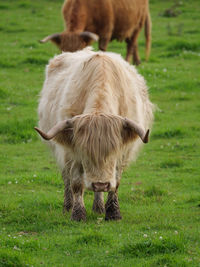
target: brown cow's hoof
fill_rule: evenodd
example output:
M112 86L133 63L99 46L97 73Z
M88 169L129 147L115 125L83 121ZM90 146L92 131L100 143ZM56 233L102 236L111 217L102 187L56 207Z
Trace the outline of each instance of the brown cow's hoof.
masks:
M105 210L104 203L103 203L99 201L100 202L95 202L94 201L92 210L95 212L99 214L104 214L105 212Z
M85 208L81 208L79 209L73 209L72 212L71 216L71 220L78 221L86 221L86 212Z
M136 66L140 65L141 64L141 60L135 60L134 63Z

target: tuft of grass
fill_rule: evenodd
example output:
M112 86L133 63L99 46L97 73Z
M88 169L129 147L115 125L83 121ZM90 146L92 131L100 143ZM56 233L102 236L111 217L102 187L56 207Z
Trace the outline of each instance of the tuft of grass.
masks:
M165 194L167 193L163 190L154 185L144 191L144 195L148 197L159 196L167 195Z
M0 124L0 133L1 137L0 142L3 143L15 144L24 142L25 143L30 141L37 140L37 135L35 134L34 127L37 123L36 120L32 119L19 120L15 119L15 120Z
M0 4L0 10L5 10L9 9L9 6L4 4Z
M0 249L0 266L3 267L12 267L10 266L17 267L24 267L28 265L29 261L28 262L25 258L24 260L24 255L20 255L20 253L18 252L13 251L13 247L12 250L6 249Z
M178 41L172 44L168 47L169 50L173 50L175 51L179 50L180 52L180 50L195 51L200 51L200 43L198 42L191 42L180 40L182 41Z
M77 238L76 242L79 244L91 244L99 246L103 246L106 244L104 243L109 243L107 239L105 239L104 235L101 234L97 232L93 232L95 233L86 234L81 237Z
M8 96L7 92L3 89L1 87L0 89L0 98L2 99L6 99Z
M176 159L172 160L169 160L161 163L160 166L162 168L179 168L184 165L183 164L181 161L180 161Z
M26 58L23 62L23 64L28 64L39 65L43 65L45 66L48 62L48 60L46 59L44 59L36 57L30 57Z
M154 132L152 136L152 139L169 139L173 138L177 137L175 138L180 138L181 136L181 138L185 136L185 132L181 129L173 129L171 130L170 128L170 130L159 132Z
M177 257L173 255L169 254L170 255L165 255L161 256L157 259L152 261L151 265L149 266L154 267L154 266L158 267L162 267L164 266L171 267L178 267L176 266L182 267L186 267L191 265L183 259L182 255L181 255L178 257Z
M185 249L184 243L181 240L175 239L166 238L161 240L160 239L148 240L143 240L139 242L130 242L124 246L121 250L121 252L125 255L129 257L151 257L158 254L173 254L178 252L179 253L184 253Z

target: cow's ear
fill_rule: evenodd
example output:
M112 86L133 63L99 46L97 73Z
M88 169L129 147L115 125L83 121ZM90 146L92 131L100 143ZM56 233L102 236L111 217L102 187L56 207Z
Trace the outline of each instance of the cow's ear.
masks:
M122 137L123 143L126 143L132 141L138 137L142 138L141 139L144 143L148 143L149 131L148 129L146 132L143 129L143 128L133 121L125 118L124 120L123 118L122 129Z
M86 31L81 33L80 34L80 35L86 43L90 43L92 41L98 41L99 40L99 36L96 34Z
M61 34L60 33L56 33L51 35L50 35L39 41L41 43L45 43L49 41L49 40L53 42L57 45L60 45L61 43Z

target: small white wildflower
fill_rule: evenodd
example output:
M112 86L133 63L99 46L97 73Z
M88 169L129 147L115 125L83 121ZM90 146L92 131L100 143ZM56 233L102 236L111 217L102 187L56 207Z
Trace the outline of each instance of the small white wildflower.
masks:
M11 237L10 233L8 236L9 237Z
M12 184L11 180L10 182L9 180L8 184Z
M149 235L145 234L143 236L144 238L148 238L146 237Z
M161 240L164 238L161 236L158 238Z
M163 72L167 72L167 69L165 68L164 67Z
M15 181L16 185L18 182L19 181Z
M178 233L178 231L173 232L177 235Z
M11 109L11 107L7 107L7 110L10 111Z
M156 234L157 234L156 230L155 233Z
M37 177L36 173L35 175L34 173L33 177Z
M176 202L175 198L173 201L174 202Z
M21 249L16 246L14 246L13 249L15 250L19 250Z
M13 236L14 239L17 237Z

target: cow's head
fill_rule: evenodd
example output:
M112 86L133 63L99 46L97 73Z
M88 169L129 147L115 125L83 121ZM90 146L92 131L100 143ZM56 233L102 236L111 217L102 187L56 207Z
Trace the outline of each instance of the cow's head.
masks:
M145 134L143 129L131 120L119 116L100 114L96 114L94 115L85 115L75 116L74 118L59 122L46 134L37 128L35 128L42 137L46 140L54 139L54 141L71 148L75 158L82 166L82 171L85 187L90 190L97 191L114 191L118 185L116 179L117 174L116 172L117 160L120 160L121 151L129 142L133 141L137 138L140 137L144 143L148 142L149 129Z
M90 32L85 31L85 32L76 33L66 32L53 34L46 37L42 40L39 41L42 43L44 43L50 40L51 41L58 46L58 47L61 51L68 52L74 52L80 50L81 50L92 43L94 41L98 41L98 35L95 34Z

